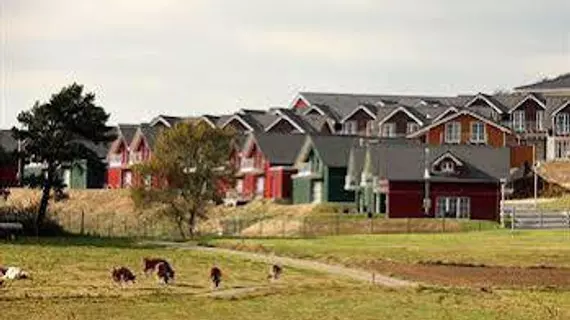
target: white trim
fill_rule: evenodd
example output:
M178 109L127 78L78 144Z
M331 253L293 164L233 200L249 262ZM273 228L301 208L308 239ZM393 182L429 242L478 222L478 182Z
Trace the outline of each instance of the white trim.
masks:
M510 114L523 104L528 100L531 99L535 101L540 106L545 110L546 110L546 107L543 102L539 100L536 96L532 94L528 94L528 95L513 107L507 112Z
M243 120L239 114L233 114L221 127L221 128L225 128L228 124L237 119L240 123L244 125L248 130L253 131L254 131L253 127L244 120Z
M500 114L502 114L505 112L502 110L493 103L484 95L480 93L478 93L474 98L465 105L466 108L470 107L473 103L480 99L484 100L487 104L488 104Z
M156 117L152 120L151 121L149 125L152 127L153 127L160 122L166 126L166 127L171 128L171 124L165 119L161 116L157 116L159 117Z
M415 121L421 126L425 124L414 115L408 111L405 107L401 106L394 110L389 114L378 122L379 127L381 125L392 117L399 112L402 111Z
M137 144L144 139L144 135L141 128L139 127L136 132L129 146L129 150L135 150L137 149L132 147L136 146L135 142L137 142Z
M200 118L202 119L211 126L213 127L211 128L215 128L217 127L215 123L210 120L207 116L201 116Z
M293 166L284 166L280 165L282 166L271 166L269 169L269 171L286 170L297 170L297 168Z
M551 115L551 118L555 118L556 115L562 110L569 106L570 106L570 100L569 100L565 102L562 105L556 109L555 110Z
M284 113L278 110L276 110L276 112L280 117L277 119L272 123L265 129L265 132L268 132L282 120L286 120L287 121L293 126L301 133L305 133L305 130L302 128L294 121Z
M319 114L323 116L327 116L324 111L322 111L319 107L315 105L311 105L307 110L303 112L303 115L309 115L307 114L313 110L316 110Z
M463 165L463 162L460 160L449 151L447 151L441 155L432 162L432 165L435 166L439 164L439 163L447 158L450 158L456 165L461 166Z
M450 116L442 119L427 126L419 130L414 133L406 136L409 138L415 138L421 136L426 132L433 128L445 123L458 117L462 115L467 115L471 116L499 129L504 132L512 133L512 130L506 127L496 123L468 110L462 110Z
M355 114L359 111L362 110L366 112L372 119L372 120L376 120L376 115L371 112L367 107L363 105L359 105L359 106L341 120L340 122L343 123L349 119Z
M459 112L459 110L455 107L451 106L453 107L450 107L443 112L432 120L432 122L435 122L445 117L447 113L451 112L449 111Z

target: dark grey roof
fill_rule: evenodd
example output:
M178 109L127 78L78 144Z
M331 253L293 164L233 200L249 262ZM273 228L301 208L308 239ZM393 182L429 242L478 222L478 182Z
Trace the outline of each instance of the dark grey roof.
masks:
M417 106L422 100L429 103L444 105L460 105L466 103L468 96L458 96L454 97L446 96L428 96L394 95L381 95L359 94L327 93L305 92L299 93L312 105L318 105L322 110L324 105L331 109L327 111L323 110L335 120L337 121L345 117L349 114L356 108L363 105L370 105L375 106L380 109L390 106L395 103L408 106ZM380 104L386 104L383 108Z
M221 127L233 116L231 115L220 115L222 116L217 116L217 119L215 123L216 123L217 127Z
M296 158L305 140L306 136L301 134L282 134L260 133L255 133L254 138L259 148L271 165L290 165L294 164Z
M570 73L566 73L556 77L552 79L547 79L531 84L521 86L514 88L517 90L525 90L530 91L534 90L553 89L570 89Z
M18 147L18 141L13 137L12 132L11 130L0 130L0 145L4 152L12 152L17 151Z
M313 147L320 156L321 160L329 167L346 167L348 163L349 155L351 149L358 141L359 137L334 135L311 135L310 137Z
M156 127L146 125L140 127L142 133L150 149L153 150L155 145L156 139L157 138L160 131L160 129Z
M124 139L127 145L130 145L138 128L141 124L119 124L118 127L119 131L119 135Z
M430 147L428 161L431 169L431 164L438 158L448 152L459 159L465 166L467 170L461 176L441 176L432 172L431 181L455 181L460 182L475 181L498 182L500 179L509 177L510 167L510 152L509 148L495 148L484 146L459 145L457 146L444 146ZM425 167L425 146L418 146L401 144L399 145L383 145L373 146L378 149L373 154L373 160L376 164L375 172L378 177L390 180L403 181L414 181L423 180Z

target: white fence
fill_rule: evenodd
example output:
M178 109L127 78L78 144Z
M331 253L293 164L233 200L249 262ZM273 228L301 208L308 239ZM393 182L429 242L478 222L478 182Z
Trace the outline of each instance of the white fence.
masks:
M522 208L506 207L501 214L501 223L505 228L518 229L566 229L570 228L570 211L547 211L531 208Z

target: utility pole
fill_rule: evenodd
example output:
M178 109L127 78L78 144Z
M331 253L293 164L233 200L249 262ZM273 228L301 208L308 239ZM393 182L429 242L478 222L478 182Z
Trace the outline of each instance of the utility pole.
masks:
M538 207L538 179L537 170L539 166L539 165L536 160L536 145L533 145L533 168L534 188L534 203L535 211Z
M425 216L429 216L430 212L431 205L430 194L430 183L429 178L430 180L429 161L429 155L430 151L428 146L426 146L424 150L424 181L425 179L424 188L424 204L423 202L424 212Z

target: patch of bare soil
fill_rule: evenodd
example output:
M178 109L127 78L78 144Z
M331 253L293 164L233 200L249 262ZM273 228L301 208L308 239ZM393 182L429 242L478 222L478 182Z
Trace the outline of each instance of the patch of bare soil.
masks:
M570 289L570 269L544 266L528 267L511 267L462 264L431 262L425 263L409 264L376 260L359 266L382 273L424 283L451 286L512 288L534 287L541 288L553 288Z

